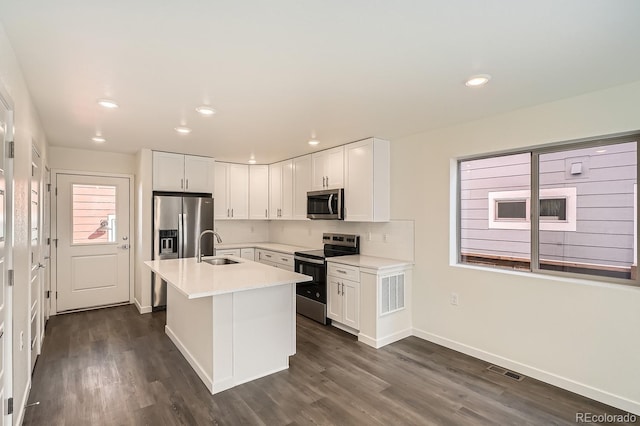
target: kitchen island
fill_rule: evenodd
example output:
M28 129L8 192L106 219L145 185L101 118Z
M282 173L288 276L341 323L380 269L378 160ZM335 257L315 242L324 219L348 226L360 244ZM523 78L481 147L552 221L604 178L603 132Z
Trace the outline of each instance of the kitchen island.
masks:
M167 320L165 332L191 365L212 394L217 393L238 385L288 368L289 358L296 351L296 320L295 291L296 283L310 281L311 277L231 256L224 256L238 263L213 266L205 261L197 263L195 258L146 261L145 264L167 281Z

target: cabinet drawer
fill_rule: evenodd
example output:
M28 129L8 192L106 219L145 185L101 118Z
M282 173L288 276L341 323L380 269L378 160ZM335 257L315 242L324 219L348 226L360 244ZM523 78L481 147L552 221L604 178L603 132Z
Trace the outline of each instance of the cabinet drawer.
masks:
M267 262L274 263L277 265L280 265L285 269L293 270L294 266L294 262L293 255L286 254L265 250L257 250L258 261L263 263Z
M294 260L292 255L291 255L276 253L277 256L275 262L280 264L284 266L293 268L294 264Z
M235 256L240 257L241 252L240 249L216 249L215 252L216 256Z
M339 264L328 262L328 270L327 274L330 276L338 277L353 281L360 282L360 273L359 268L351 266Z

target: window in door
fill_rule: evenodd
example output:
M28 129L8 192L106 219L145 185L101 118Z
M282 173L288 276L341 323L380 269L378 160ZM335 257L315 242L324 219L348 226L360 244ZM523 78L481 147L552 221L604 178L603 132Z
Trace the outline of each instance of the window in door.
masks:
M72 194L73 212L72 216L73 226L73 244L116 243L116 228L117 224L116 217L116 186L100 186L80 184L72 184Z

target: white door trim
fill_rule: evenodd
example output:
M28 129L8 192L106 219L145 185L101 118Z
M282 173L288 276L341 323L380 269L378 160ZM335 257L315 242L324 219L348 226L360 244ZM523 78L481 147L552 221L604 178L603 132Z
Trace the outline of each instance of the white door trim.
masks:
M58 314L56 293L58 288L57 285L57 251L54 241L57 241L57 197L55 192L57 187L58 178L58 174L68 174L84 176L93 176L119 178L125 178L129 180L129 223L130 235L135 235L134 219L134 175L130 174L99 172L59 169L51 169L52 196L51 199L51 235L52 239L51 262L51 283L52 295L51 310L50 314L53 316ZM135 262L134 255L136 242L130 236L129 241L130 246L129 253L129 303L133 303L134 297Z

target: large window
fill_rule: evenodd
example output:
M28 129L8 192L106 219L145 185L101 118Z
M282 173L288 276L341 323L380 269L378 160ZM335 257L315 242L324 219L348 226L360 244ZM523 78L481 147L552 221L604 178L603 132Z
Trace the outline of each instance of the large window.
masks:
M464 263L539 272L598 276L626 280L636 280L637 254L637 143L638 135L628 137L546 147L516 154L502 155L459 161L459 189L458 212L459 262Z

